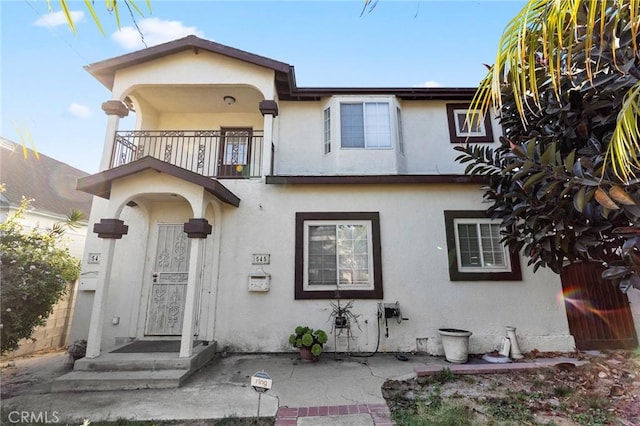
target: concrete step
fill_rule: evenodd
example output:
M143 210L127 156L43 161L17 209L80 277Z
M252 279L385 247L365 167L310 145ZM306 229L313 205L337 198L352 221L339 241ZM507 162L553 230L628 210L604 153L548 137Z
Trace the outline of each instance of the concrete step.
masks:
M52 383L51 392L93 391L175 388L180 387L186 379L215 357L216 353L216 345L214 341L208 345L199 345L195 347L193 355L187 358L180 358L178 353L105 353L95 358L88 359L84 358L76 361L74 367L74 371L55 379Z
M111 353L106 355L91 359L83 358L76 361L74 365L74 371L134 371L147 370L151 371L164 370L186 370L190 369L192 362L192 358L180 358L173 354L153 354L151 358L151 354L127 354L127 356L111 356Z
M216 348L216 342L212 342L208 345L199 345L194 348L194 352L192 356L187 358L180 358L177 353L105 353L96 358L82 358L75 361L74 367L74 371L147 371L170 370L183 370L198 369L215 356Z
M102 391L119 390L150 389L175 388L179 387L193 372L188 370L161 370L159 371L113 371L107 372L97 371L74 371L58 378L52 382L52 392Z

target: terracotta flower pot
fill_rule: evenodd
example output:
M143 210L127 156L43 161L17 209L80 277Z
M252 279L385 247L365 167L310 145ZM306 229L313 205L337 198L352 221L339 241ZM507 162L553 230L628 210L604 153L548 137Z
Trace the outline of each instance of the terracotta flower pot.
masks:
M311 349L307 347L300 347L299 353L302 360L307 361L315 361L316 357L312 354Z

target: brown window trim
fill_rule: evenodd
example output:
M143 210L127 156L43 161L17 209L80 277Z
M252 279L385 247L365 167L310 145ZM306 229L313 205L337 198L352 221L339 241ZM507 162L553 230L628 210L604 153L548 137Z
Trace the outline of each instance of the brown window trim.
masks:
M447 104L447 117L451 143L460 143L469 142L473 143L480 142L494 142L494 141L490 117L488 111L484 117L485 136L458 136L456 132L454 110L461 109L468 109L471 105L467 103L456 103L454 104Z
M450 281L521 281L522 277L520 263L519 254L507 248L510 256L511 267L511 271L507 272L460 272L458 269L456 252L457 248L454 226L454 219L465 218L490 218L485 211L448 211L444 210L447 245Z
M295 254L295 300L314 299L337 299L337 290L317 291L304 291L304 222L311 220L334 220L338 221L359 220L366 220L371 221L373 264L373 278L374 288L370 290L339 290L340 299L383 299L383 291L379 212L297 212L296 217Z

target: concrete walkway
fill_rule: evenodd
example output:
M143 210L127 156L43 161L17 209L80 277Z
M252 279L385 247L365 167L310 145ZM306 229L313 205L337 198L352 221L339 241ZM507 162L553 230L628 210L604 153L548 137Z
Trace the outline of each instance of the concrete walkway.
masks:
M2 405L5 412L35 413L53 419L59 419L59 423L79 424L84 420L115 420L119 419L192 421L230 417L253 417L258 415L276 417L277 426L293 425L306 426L329 425L393 425L389 410L381 393L381 387L386 379L405 379L421 375L437 373L447 366L454 372L469 373L518 368L535 368L565 362L576 362L571 359L540 359L533 363L456 365L448 363L441 358L426 356L409 356L407 361L400 361L394 355L378 354L367 359L326 354L316 363L301 362L296 354L236 355L220 358L208 364L193 376L183 387L175 389L50 393L52 379L69 371L64 368L65 353L58 353L25 358L2 364ZM250 385L250 377L258 371L266 371L273 379L272 389L260 395Z

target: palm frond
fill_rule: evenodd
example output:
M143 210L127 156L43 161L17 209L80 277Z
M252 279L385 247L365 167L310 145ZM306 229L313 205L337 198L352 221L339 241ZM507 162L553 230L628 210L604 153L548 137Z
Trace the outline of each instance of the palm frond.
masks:
M629 68L617 62L622 57L616 51L621 31L631 32L631 46L636 58L640 57L638 49L638 37L640 30L640 0L529 0L522 9L506 26L499 42L494 64L480 83L470 105L470 110L480 110L486 114L491 106L498 112L503 108L503 89L508 88L513 95L513 100L523 125L527 129L527 112L541 111L539 78L536 71L544 66L554 95L560 101L564 89L561 83L566 77L584 73L586 80L593 84L594 76L603 69L611 68L622 74L628 74ZM636 86L627 95L607 155L607 166L601 171L611 170L619 177L627 180L640 170L640 132L637 121L640 92ZM610 58L601 54L605 47L609 48ZM620 24L624 18L626 25Z
M85 218L84 214L81 210L73 209L72 209L70 213L68 215L65 222L64 223L67 227L71 229L75 229L79 227L81 223Z
M640 117L640 80L627 92L617 118L617 123L606 153L606 160L615 174L624 181L632 179L640 168L640 161L638 157L640 154L640 129L638 125L638 117Z

